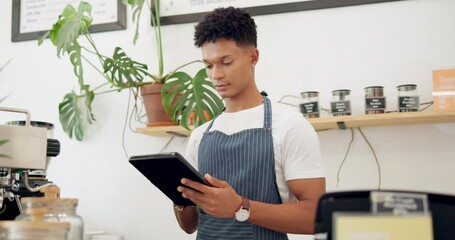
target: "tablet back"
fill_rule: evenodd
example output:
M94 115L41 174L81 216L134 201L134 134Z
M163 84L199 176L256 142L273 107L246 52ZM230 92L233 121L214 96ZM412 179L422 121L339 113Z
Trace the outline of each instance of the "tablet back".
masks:
M196 205L191 201L182 197L180 192L177 191L177 187L182 185L180 182L182 178L185 178L207 184L200 173L195 170L178 152L174 152L170 153L165 153L146 155L134 156L130 158L129 162L138 170L153 184L158 188L177 205L182 206Z

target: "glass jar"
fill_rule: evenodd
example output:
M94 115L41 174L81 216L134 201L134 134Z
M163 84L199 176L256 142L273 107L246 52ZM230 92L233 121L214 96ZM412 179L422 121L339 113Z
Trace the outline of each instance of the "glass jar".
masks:
M377 114L384 113L386 109L386 99L384 96L384 88L381 86L372 86L364 88L365 94L365 113L368 114Z
M315 91L306 91L308 92L303 92L301 93L302 101L300 105L300 110L303 115L308 118L317 118L320 116L319 99L319 92Z
M67 233L69 228L69 224L63 222L55 223L47 222L43 222L9 221L0 221L0 239L5 240L67 240Z
M64 222L44 222L44 215L50 212L50 209L46 208L35 208L33 209L27 209L26 211L29 221L0 221L0 239L5 240L68 240L67 235L70 227L70 223Z
M399 112L414 112L419 110L420 100L417 91L417 85L413 84L403 84L405 85L401 85L397 86L398 92L398 106Z
M340 90L336 90L332 91L331 111L332 111L333 116L338 116L351 115L350 93L350 90L346 89L338 89Z
M43 216L45 222L67 222L71 225L68 234L68 240L83 240L83 221L81 217L76 213L76 208L79 200L72 198L57 198L35 197L27 197L25 198L21 198L22 212L19 216L16 217L16 220L25 221L31 221L31 216L27 212L28 209L41 208L48 208L50 211Z

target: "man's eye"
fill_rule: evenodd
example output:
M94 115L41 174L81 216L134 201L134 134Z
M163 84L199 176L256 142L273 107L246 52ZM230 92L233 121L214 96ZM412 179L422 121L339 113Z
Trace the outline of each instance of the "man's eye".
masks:
M213 68L213 65L206 65L206 67L205 68L210 70L211 69Z
M233 62L223 62L223 65L229 65Z

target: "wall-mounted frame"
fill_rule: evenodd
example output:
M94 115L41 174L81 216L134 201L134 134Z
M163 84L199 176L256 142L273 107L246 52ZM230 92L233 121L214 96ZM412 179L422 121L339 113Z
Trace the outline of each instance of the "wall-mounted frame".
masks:
M42 0L38 1L34 0L13 0L12 11L12 30L11 41L14 42L24 41L37 39L48 31L56 20L67 4L72 4L76 9L79 4L80 0ZM126 29L126 7L122 2L122 0L91 0L93 23L90 29L90 33Z
M252 15L260 15L280 13L331 8L367 4L398 1L403 1L401 0L227 0L223 1L215 0L191 0L187 1L173 0L160 0L161 25L196 22L200 20L205 14L217 7L222 7L233 6L242 8L249 12Z

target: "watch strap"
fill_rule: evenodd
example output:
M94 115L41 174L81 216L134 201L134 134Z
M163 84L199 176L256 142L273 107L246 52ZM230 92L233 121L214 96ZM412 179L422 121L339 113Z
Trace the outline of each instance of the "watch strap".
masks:
M250 209L249 203L249 199L243 196L242 197L242 203L241 210L242 208L248 210Z

